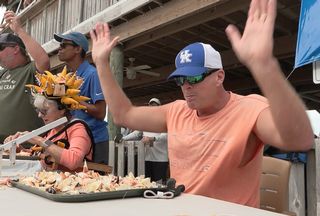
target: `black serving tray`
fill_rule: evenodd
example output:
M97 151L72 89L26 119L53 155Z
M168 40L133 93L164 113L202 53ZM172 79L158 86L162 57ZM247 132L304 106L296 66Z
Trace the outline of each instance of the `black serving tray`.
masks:
M11 182L13 186L20 189L40 196L53 201L60 202L85 202L102 200L113 199L120 199L134 197L143 197L144 191L149 190L156 192L159 191L165 192L169 191L174 193L174 197L179 196L185 189L184 185L178 185L176 188L176 183L175 179L171 178L167 180L167 185L159 185L159 187L155 188L138 189L122 190L107 192L102 192L82 194L77 194L73 195L67 194L52 194L34 187L28 186L19 182L19 180L15 180Z
M40 157L38 156L28 156L16 155L16 160L40 160ZM9 155L3 155L3 159L9 159Z
M34 187L28 186L17 181L12 181L12 185L15 187L20 189L40 196L53 201L60 202L85 202L102 200L113 199L120 199L134 197L143 197L143 194L145 190L151 190L155 192L158 191L162 191L164 192L169 190L165 187L165 186L157 188L138 189L122 190L107 192L99 192L95 193L79 194L72 195L66 194L52 194Z

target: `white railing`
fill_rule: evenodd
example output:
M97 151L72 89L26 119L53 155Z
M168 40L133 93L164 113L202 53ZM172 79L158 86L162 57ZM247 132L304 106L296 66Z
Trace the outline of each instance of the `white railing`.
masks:
M124 176L131 172L135 174L136 175L144 175L145 173L145 148L144 144L139 141L125 141L118 143L113 142L115 141L109 141L109 166L113 166L113 174L115 174L119 176ZM137 169L137 173L135 173L136 168Z

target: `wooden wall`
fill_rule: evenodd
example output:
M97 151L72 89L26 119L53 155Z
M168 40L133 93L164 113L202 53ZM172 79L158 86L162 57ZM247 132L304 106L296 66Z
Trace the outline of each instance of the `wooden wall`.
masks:
M22 11L21 18L24 26L26 30L30 33L32 37L36 39L39 43L44 44L49 41L53 39L53 33L63 33L72 29L79 24L103 10L108 7L120 1L121 0L56 0L42 1L44 0L34 3L36 4L27 11Z

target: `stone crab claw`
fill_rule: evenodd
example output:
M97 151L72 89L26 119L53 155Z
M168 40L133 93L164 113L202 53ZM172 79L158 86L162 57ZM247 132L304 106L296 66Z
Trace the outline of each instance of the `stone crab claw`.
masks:
M83 173L85 173L89 171L86 160L84 162L83 169Z

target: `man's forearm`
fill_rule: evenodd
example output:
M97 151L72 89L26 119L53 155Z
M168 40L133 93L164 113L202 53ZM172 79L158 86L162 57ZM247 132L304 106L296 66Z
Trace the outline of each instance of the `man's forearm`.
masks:
M263 65L255 65L250 68L255 79L263 93L269 100L271 113L277 129L279 130L283 142L290 144L293 148L297 147L298 149L306 143L312 144L312 131L309 120L305 111L306 108L303 102L299 97L287 80L286 81L279 64L277 60L273 58L268 62Z
M46 71L44 70L49 70L50 66L49 58L46 52L39 43L28 34L25 30L21 28L18 32L16 32L20 38L21 38L25 45L28 52L34 60L37 68L41 72Z
M85 102L81 102L81 104L87 107L86 112L93 117L100 120L104 120L104 119L106 115L105 105L104 108L99 106L100 105L94 104L90 104Z

